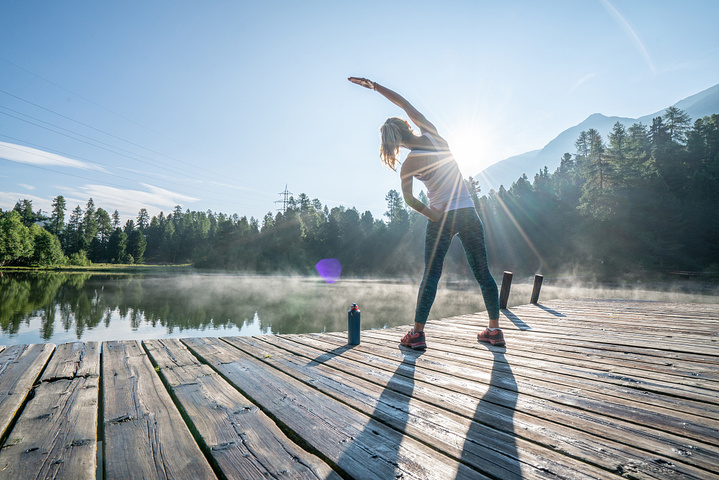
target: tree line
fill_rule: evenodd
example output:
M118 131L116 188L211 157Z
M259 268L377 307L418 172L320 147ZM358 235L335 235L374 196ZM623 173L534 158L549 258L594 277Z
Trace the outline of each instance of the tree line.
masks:
M633 270L662 271L680 270L708 271L719 267L719 114L693 121L682 110L671 107L649 125L637 123L627 127L617 122L605 140L594 128L581 132L575 144L575 154L565 153L554 173L545 167L530 180L525 174L510 186L482 195L472 177L466 181L484 224L491 269L529 273L553 273L570 270L610 273ZM110 214L89 199L85 207L76 206L65 221L67 206L62 195L53 199L52 212L33 211L31 200L20 200L10 212L0 212L0 265L36 265L110 263L192 264L200 268L229 269L260 273L310 273L321 258L339 258L346 275L418 275L423 267L425 218L407 208L396 189L386 194L387 210L380 220L368 212L342 206L331 208L303 193L290 199L284 211L261 218L176 209L150 218L146 209L140 209L136 218L121 224L118 212ZM467 275L468 270L460 246L453 243L445 270Z

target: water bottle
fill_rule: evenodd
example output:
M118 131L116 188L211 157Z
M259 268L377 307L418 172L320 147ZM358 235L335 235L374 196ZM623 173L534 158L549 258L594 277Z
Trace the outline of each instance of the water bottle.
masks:
M348 313L348 345L356 345L360 344L360 310L356 303L353 303Z

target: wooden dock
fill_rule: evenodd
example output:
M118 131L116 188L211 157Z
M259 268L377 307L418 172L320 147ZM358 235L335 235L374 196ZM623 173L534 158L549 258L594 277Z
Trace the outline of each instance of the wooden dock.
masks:
M487 319L484 313L431 321L427 328L428 351L418 352L397 347L403 329L363 331L361 346L346 346L346 333L115 342L0 346L0 479L92 478L371 479L719 479L719 305L593 300L565 300L512 308L501 315L508 347L490 347L476 342L476 334Z

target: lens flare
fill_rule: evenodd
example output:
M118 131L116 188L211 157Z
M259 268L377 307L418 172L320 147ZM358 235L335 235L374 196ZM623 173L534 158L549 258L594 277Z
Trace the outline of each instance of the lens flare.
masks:
M318 273L326 282L332 284L339 280L342 271L342 267L340 262L335 258L321 259L315 266Z

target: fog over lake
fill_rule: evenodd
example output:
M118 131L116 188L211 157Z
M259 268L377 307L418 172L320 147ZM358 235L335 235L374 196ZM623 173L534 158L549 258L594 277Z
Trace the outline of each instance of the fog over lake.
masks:
M384 328L412 324L419 279L343 279L331 284L318 278L195 273L157 274L22 273L2 272L0 276L0 344L63 343L81 340L92 341L322 332L347 330L347 309L356 302L361 308L362 329ZM579 279L545 279L539 303L556 298L609 298L699 303L719 303L719 286L681 280L671 284L643 284L639 282L603 287L593 284L578 287ZM484 304L476 281L463 280L442 280L430 319L484 311ZM532 287L531 278L514 278L508 306L529 303ZM494 273L498 284L502 282L501 274Z

